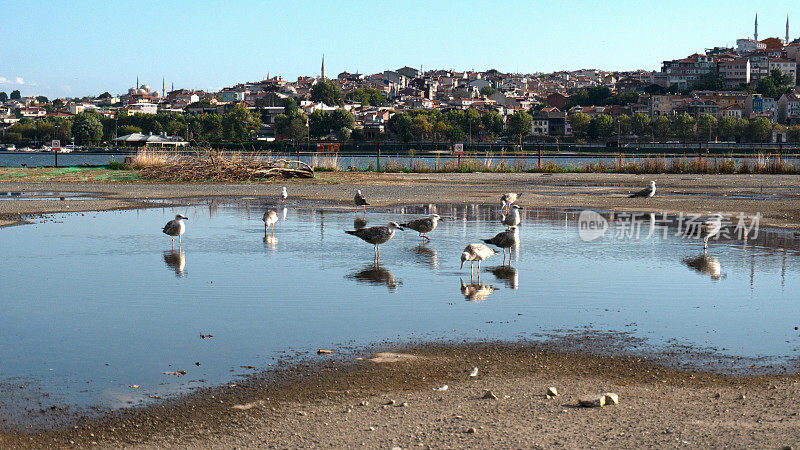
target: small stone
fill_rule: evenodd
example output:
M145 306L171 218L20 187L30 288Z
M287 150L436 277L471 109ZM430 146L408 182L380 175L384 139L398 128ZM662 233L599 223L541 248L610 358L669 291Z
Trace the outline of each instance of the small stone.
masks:
M715 393L713 396L713 398L718 399L721 397L720 393Z
M403 402L398 406L403 407L407 407L408 405L408 403L407 402Z
M370 426L368 429L368 431L375 431L375 427L374 426Z
M476 429L472 427L471 427L466 430L466 433L471 434L472 434L476 433Z
M347 408L345 411L345 413L349 413L353 411L352 410L351 408Z
M614 393L607 392L602 394L604 397L604 401L605 405L617 405L619 402L619 398L618 394Z
M303 416L307 416L307 413L304 411L298 411L298 415Z
M360 404L360 406L368 406L369 404L369 402L367 401L362 401Z
M546 394L549 398L551 397L555 397L559 395L557 389L554 387L549 387Z
M599 395L590 395L579 398L579 405L583 407L600 407L604 406L606 397L601 394Z
M388 405L395 405L396 403L396 401L392 399L390 400L385 404Z
M739 397L739 399L743 400L746 399L746 395L745 394L741 394Z
M482 399L490 399L497 400L498 398L491 390L487 390L482 397Z

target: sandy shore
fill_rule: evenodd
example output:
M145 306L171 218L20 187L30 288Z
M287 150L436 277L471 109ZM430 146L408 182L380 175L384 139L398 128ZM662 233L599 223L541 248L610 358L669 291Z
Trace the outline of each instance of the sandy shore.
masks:
M1 448L126 447L158 448L305 447L315 446L388 448L435 447L735 447L777 448L800 445L799 378L795 375L735 377L665 369L634 358L553 352L553 348L524 344L465 345L391 349L407 356L374 363L366 352L361 360L342 356L328 363L305 365L231 386L216 388L147 408L130 410L102 420L82 420L76 428L31 433L0 432ZM524 192L520 203L527 206L593 207L612 210L689 213L763 214L762 225L800 229L800 180L797 176L737 175L488 174L396 174L320 173L317 179L274 183L233 185L209 184L46 182L0 182L0 191L93 192L97 199L0 201L0 219L6 224L21 223L47 213L146 207L149 199L174 199L177 204L194 197L275 197L285 183L293 198L350 204L354 190L360 188L375 206L432 203L496 202L501 192ZM578 396L609 391L619 394L621 404L602 408L577 408ZM654 199L630 199L625 196L652 179L658 184L659 193ZM548 386L555 386L561 395L549 400L544 395ZM479 367L478 377L467 376L472 367ZM480 398L490 389L498 399ZM433 391L447 383L447 391Z

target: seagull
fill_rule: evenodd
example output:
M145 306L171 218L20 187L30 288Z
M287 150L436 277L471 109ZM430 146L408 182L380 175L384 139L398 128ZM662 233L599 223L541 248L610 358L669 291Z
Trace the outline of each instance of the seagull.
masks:
M485 245L477 243L467 245L461 255L461 269L465 261L470 261L471 265L471 274L473 267L473 262L478 260L478 269L480 274L480 265L482 261L497 253L494 249L490 248Z
M364 210L364 214L366 214L366 206L370 204L365 200L365 199L361 192L361 190L358 190L354 197L354 201L355 205L357 208L363 206Z
M522 194L523 193L504 193L501 197L501 205L502 209L506 209L518 199Z
M717 213L712 215L712 217L707 220L700 225L700 234L704 241L704 249L708 249L708 240L713 237L717 236L720 232L722 227L722 223L723 217L721 214Z
M469 376L471 377L475 377L477 376L479 371L478 367L474 367L470 373Z
M375 255L376 260L379 256L379 245L389 241L394 235L396 230L404 230L401 226L395 222L390 222L385 226L377 226L359 229L351 231L347 230L344 232L355 236L365 241L374 245Z
M494 237L490 239L483 239L484 242L499 247L503 249L503 264L505 264L505 255L506 249L509 249L519 243L519 238L517 226L512 226L507 230L499 233ZM511 255L509 251L509 265L510 263Z
M188 218L180 214L177 214L174 219L170 221L163 227L162 231L166 234L171 236L173 245L174 245L174 238L175 236L179 237L179 247L181 244L181 235L184 234L186 227L182 220L188 220Z
M629 195L628 197L631 198L640 197L644 197L649 198L655 196L656 188L655 181L650 181L650 186L635 193Z
M268 228L274 224L278 221L278 215L276 211L272 210L267 210L264 214L262 218L265 224L265 235L267 232ZM273 230L274 233L274 227Z
M425 235L437 228L439 220L444 220L437 214L432 214L425 218L420 218L401 224L402 227L406 227L418 232L420 237L430 242L430 239Z
M517 205L512 205L509 210L509 215L502 215L501 219L501 223L507 227L516 226L520 224L521 220L519 210L523 208Z
M281 196L282 203L283 202L285 202L288 197L288 193L286 187L282 187Z

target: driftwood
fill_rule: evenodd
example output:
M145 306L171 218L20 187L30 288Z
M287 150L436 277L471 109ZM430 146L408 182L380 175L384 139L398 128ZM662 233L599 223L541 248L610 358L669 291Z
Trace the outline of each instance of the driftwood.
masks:
M297 161L281 159L277 160L267 160L256 157L228 156L218 152L214 152L193 156L186 156L172 159L140 169L139 173L142 178L169 181L195 182L200 181L235 182L252 181L277 177L286 178L314 178L314 171L311 166L301 161Z

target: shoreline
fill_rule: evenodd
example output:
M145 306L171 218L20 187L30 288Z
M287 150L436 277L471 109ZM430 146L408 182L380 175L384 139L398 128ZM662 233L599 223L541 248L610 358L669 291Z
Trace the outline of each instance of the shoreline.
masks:
M0 446L13 448L91 446L198 447L265 446L393 446L528 446L660 446L673 445L732 446L797 445L800 427L794 400L800 392L800 375L719 375L707 371L669 369L648 358L621 355L598 346L596 354L553 348L541 343L499 342L463 344L416 343L382 350L416 356L397 363L377 363L345 357L317 362L293 361L288 368L217 386L144 407L118 411L105 418L82 418L77 429L50 429L38 432L0 431ZM349 206L354 189L361 189L375 207L425 203L495 203L501 191L525 192L518 202L524 206L677 213L722 211L764 214L762 226L799 230L800 226L800 179L789 175L742 175L654 176L660 190L654 199L628 199L625 194L646 183L650 176L607 174L398 174L320 173L315 180L290 180L246 185L149 183L33 182L0 182L0 191L92 192L103 198L0 201L0 222L32 220L54 213L179 206L194 198L251 198L276 199L282 185L289 187L290 199L311 200ZM622 396L622 404L596 410L576 408L577 396L611 390ZM522 430L512 419L532 414L527 422L544 426ZM617 433L586 436L586 429L624 429L623 436ZM563 395L552 401L542 398L548 385L556 386ZM486 388L500 397L489 401L480 398ZM474 380L465 375L476 365L482 374ZM454 397L432 389L446 383ZM777 193L774 200L761 199L765 191ZM384 405L390 398L409 406ZM444 406L460 413L447 414ZM738 429L744 416L747 427ZM173 200L154 204L153 199ZM700 424L707 428L699 437Z
M285 368L261 373L236 382L192 393L152 405L121 410L104 418L83 420L74 427L36 432L0 432L0 444L7 448L48 447L226 448L234 446L262 446L291 447L312 445L390 447L492 446L563 445L567 447L669 445L715 446L732 445L736 447L797 445L800 427L795 400L800 391L800 374L735 376L669 369L637 356L600 356L588 353L562 353L542 343L487 342L466 344L435 343L382 348L308 361L297 361ZM620 396L620 404L598 408L579 408L579 396L612 391ZM549 386L556 387L560 396L546 399L545 394ZM717 428L698 435L696 431L713 423ZM481 398L490 390L497 399ZM478 377L467 375L478 366Z

